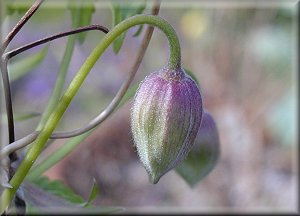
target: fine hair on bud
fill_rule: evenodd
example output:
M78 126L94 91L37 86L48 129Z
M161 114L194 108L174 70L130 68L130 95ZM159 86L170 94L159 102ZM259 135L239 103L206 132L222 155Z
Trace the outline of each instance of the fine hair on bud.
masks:
M192 147L201 123L203 110L202 105L202 100L199 88L193 79L182 69L173 70L168 68L164 68L152 73L145 78L140 85L134 99L131 114L131 122L132 132L137 152L142 163L148 173L150 182L157 183L162 176L172 169L185 158Z

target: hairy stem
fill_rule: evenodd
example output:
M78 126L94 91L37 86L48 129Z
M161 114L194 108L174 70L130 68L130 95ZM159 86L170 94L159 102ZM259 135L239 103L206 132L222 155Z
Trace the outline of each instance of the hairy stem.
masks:
M85 130L84 133L67 141L64 145L39 164L38 164L31 169L27 176L28 179L32 180L43 174L47 170L64 158L65 156L69 154L86 138L95 130ZM152 36L154 28L151 25L147 28L137 55L137 57L129 73L132 79L125 79L128 86L131 82L139 67L144 56ZM151 14L154 15L158 15L160 7L160 2L156 2L153 6ZM118 97L122 99L126 91L125 89L122 95L116 95L115 98ZM110 113L105 110L110 109L110 105L102 112ZM115 106L115 107L121 103L118 102Z
M149 24L162 30L166 35L169 41L170 47L170 56L168 65L170 69L178 69L181 65L181 60L180 45L175 31L170 24L161 18L151 15L136 15L123 21L113 28L100 42L91 53L77 73L64 94L53 112L48 119L45 125L35 141L34 141L24 159L10 182L13 188L9 189L5 189L1 197L2 204L0 210L1 214L11 201L16 191L27 174L29 170L41 152L47 141L59 122L70 103L94 65L110 44L120 35L125 31L134 26L142 24Z
M85 126L81 128L72 131L64 132L58 132L54 133L49 137L52 139L57 139L74 137L82 134L90 130L98 125L107 118L108 115L113 111L124 95L130 83L131 79L131 78L135 75L130 73L130 77L128 77L120 89L115 97L106 109L103 111L96 117ZM39 133L40 132L36 131L32 133L21 139L12 144L16 147L4 148L0 153L0 157L2 157L6 154L13 151L15 148L16 150L26 146L36 139ZM154 7L153 12L154 15L158 14L159 9L159 5ZM13 54L18 52L21 48L19 48L9 53L8 52L8 57L10 56L14 56ZM140 62L136 64L132 71L133 71L137 70L134 68L138 68ZM149 44L145 43L144 42L141 48L142 50L144 45L145 48ZM140 54L139 57L139 62L143 58L141 57L145 54ZM153 27L149 27L148 31L149 33L152 28ZM31 47L31 44L27 45L23 47ZM150 39L151 35L147 34ZM145 40L147 40L146 37Z

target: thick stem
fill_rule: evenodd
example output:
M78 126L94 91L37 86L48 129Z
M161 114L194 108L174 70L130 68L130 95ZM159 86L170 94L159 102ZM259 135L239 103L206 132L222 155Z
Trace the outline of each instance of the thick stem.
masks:
M162 30L167 36L170 46L170 55L168 67L175 70L181 67L181 62L180 45L175 31L170 24L161 18L149 15L136 15L125 20L120 23L104 37L92 52L80 69L74 78L52 114L51 115L37 138L33 143L17 171L10 182L13 188L9 189L5 189L1 197L0 214L8 206L21 183L27 174L29 170L41 152L47 141L62 117L64 113L82 84L84 80L96 62L111 43L120 35L125 31L134 26L141 24L149 24Z
M150 41L154 28L150 25L146 32L142 44L138 52L136 61L129 73L129 77L126 79L118 92L110 104L96 117L85 126L81 127L81 128L66 132L56 132L51 134L50 139L58 139L75 137L83 134L94 128L103 122L108 116L120 103L123 98L132 79L137 71L138 67L139 67ZM10 153L19 149L23 148L33 142L37 137L40 132L36 131L32 133L21 139L16 141L9 146L7 146L1 150L0 155L0 159L6 155ZM160 5L158 2L153 8L152 13L153 15L157 15L159 11Z
M100 124L111 112L119 102L120 98L124 95L124 88L126 92L128 84L129 86L128 82L124 82L124 85L122 86L114 99L106 109L102 112L88 124L88 125L81 128L66 132L57 132L52 134L50 138L56 139L63 138L68 138L80 135L93 128ZM6 58L10 58L24 51L33 47L49 41L57 38L60 37L68 35L72 33L79 32L80 29L77 29L70 31L48 37L35 42L24 46L10 52L6 54ZM33 132L33 133L27 136L31 138L29 139L24 138L24 139L18 141L18 144L16 144L17 149L18 148L22 148L33 141L37 136L38 134L37 132ZM5 153L4 152L12 151L13 147L0 154L2 157ZM100 26L99 25L99 30L101 30L105 33L105 28ZM91 27L85 27L85 30L89 29L87 28L91 28L94 26L89 26ZM131 79L130 77L127 79Z
M31 180L36 178L41 175L47 170L64 158L65 156L69 154L87 137L95 130L90 130L86 127L84 133L79 136L74 137L66 142L60 149L52 154L47 158L43 161L32 168L27 176L27 178ZM152 26L148 26L145 33L142 43L138 51L136 60L133 65L129 73L131 78L130 81L128 78L125 82L128 87L137 71L145 54L153 33L154 28ZM122 91L122 95L117 94L114 98L119 98L118 102L113 107L109 106L103 111L106 113L110 113L105 110L113 110L119 105L120 107L120 101L123 97L127 89L122 90L123 84L119 91ZM151 15L158 15L160 7L160 2L156 2L153 6Z

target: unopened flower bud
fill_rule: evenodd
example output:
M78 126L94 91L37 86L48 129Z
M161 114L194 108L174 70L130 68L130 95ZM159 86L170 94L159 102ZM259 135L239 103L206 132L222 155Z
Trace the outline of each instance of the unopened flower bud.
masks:
M208 112L204 112L203 118L201 124L199 131L195 140L195 142L191 150L188 154L185 160L184 160L175 168L176 172L182 176L187 182L191 187L193 186L211 172L215 166L218 160L220 153L220 148L218 131L215 122L212 117Z
M162 175L172 169L185 158L190 149L191 149L201 123L203 109L202 108L202 101L199 89L194 80L183 71L183 69L177 70L172 70L164 68L159 71L151 73L140 85L134 99L131 117L131 123L134 141L141 161L148 173L150 181L154 184L158 182Z

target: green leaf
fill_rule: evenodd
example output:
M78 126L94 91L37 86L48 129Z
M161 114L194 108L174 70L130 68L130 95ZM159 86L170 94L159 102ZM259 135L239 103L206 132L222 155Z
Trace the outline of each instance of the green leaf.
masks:
M41 209L46 208L54 208L52 207L58 208L74 207L78 206L70 202L44 189L46 186L46 184L42 185L42 187L33 183L26 181L23 184L24 198L25 196L26 203L33 207L34 210L41 208Z
M46 0L45 5L43 3L41 6L38 10L30 20L30 22L33 22L40 25L45 25L45 23L53 22L51 23L53 23L61 21L65 16L65 6L67 1L61 1L60 3L60 7L47 7L47 2ZM15 15L19 16L23 16L28 10L32 5L34 1L22 0L24 1L16 0L0 0L0 8L2 9L3 6L4 12L3 10L5 16Z
M81 2L74 1L70 1L69 9L71 10L72 26L74 28L89 25L91 24L92 16L92 15L95 11L95 8L93 0L87 0L83 1L79 1ZM81 44L85 41L87 34L87 32L83 32L83 33L78 34L78 39ZM79 19L78 21L78 17L79 15Z
M96 197L99 191L99 189L96 182L95 178L93 178L93 185L87 201L81 204L82 207L85 207L91 204L91 203Z
M204 113L200 128L196 137L195 142L192 148L185 159L185 160L180 163L175 169L176 171L189 185L191 187L195 186L198 182L208 175L215 167L218 161L220 154L220 147L219 134L214 120L212 116L208 112L204 112Z
M27 120L41 115L40 113L36 112L32 112L28 113L14 113L14 121L19 122ZM7 118L5 114L1 114L1 120L2 122L6 122L6 118Z
M122 11L120 6L119 3L113 3L112 9L113 19L113 26L115 26L119 23L124 19L124 14L122 14ZM125 33L123 33L118 38L117 37L113 43L113 49L116 54L118 53L120 49L125 38Z
M143 29L143 26L145 25L140 25L138 29L134 35L133 33L133 37L135 37L139 36Z
M34 165L30 170L27 176L27 179L32 180L36 179L38 176L42 175L45 171L49 169L60 161L66 156L69 154L89 136L94 130L94 129L91 130L78 136L68 139L61 148L60 148L52 154L47 157L46 159L39 163ZM125 104L128 100L134 96L139 86L139 83L136 83L129 88L126 93L123 97L118 106L116 110Z
M33 183L37 185L42 189L54 195L64 199L72 203L79 204L85 203L84 202L83 198L76 194L61 181L57 180L51 180L44 176L40 176L40 177L33 180Z
M83 8L82 9L80 15L80 26L90 25L91 23L92 18L92 14L95 12L95 8L93 4L91 3L86 3L85 7ZM80 33L78 38L80 43L82 44L84 41L87 35L87 32L83 33Z
M32 112L28 113L18 113L14 114L14 120L18 122L24 121L30 119L41 115L41 113L35 112Z
M18 14L25 14L28 9L30 8L31 4L29 1L10 1L6 8L7 10L7 14L10 15L14 14L16 12Z
M44 59L47 53L48 49L48 47L44 47L46 48L41 49L38 53L16 60L12 62L8 65L8 71L10 79L11 82L16 80L22 77L31 71L41 63Z
M112 5L113 22L113 26L115 26L119 23L123 21L125 19L134 15L143 13L146 7L146 1L142 0L137 3L135 1L135 3L127 1L125 3L123 2L113 2ZM125 38L126 33L124 32L114 41L113 45L113 49L116 54L118 53L121 48ZM141 31L141 26L137 31L134 35L139 35Z
M44 160L38 164L33 166L29 172L27 176L27 179L33 180L42 175L45 171L49 169L69 154L81 143L95 130L93 129L80 135L69 139L64 143L64 145L52 154L51 154Z
M45 190L37 185L27 181L23 183L24 196L26 201L27 207L26 214L38 214L40 215L44 213L50 214L61 213L67 213L86 214L90 213L99 214L109 214L119 212L123 210L123 208L117 207L104 207L88 206L84 208L76 204L70 202L58 196L57 196L50 192Z
M27 179L32 180L36 179L38 176L42 175L45 171L49 169L60 161L66 156L69 154L81 143L95 130L93 129L91 130L78 136L68 139L61 148L60 148L52 154L47 157L46 159L39 163L34 165L30 170L27 176ZM126 92L119 104L116 110L125 104L130 98L134 97L135 94L139 86L139 83L135 83L137 84L132 85Z
M50 180L46 177L44 176L40 176L33 181L33 183L37 185L42 189L52 194L70 202L71 203L77 204L78 207L84 207L91 206L91 202L95 199L98 193L99 189L96 181L94 177L93 182L92 188L87 201L84 201L83 198L76 194L61 181L57 180Z

